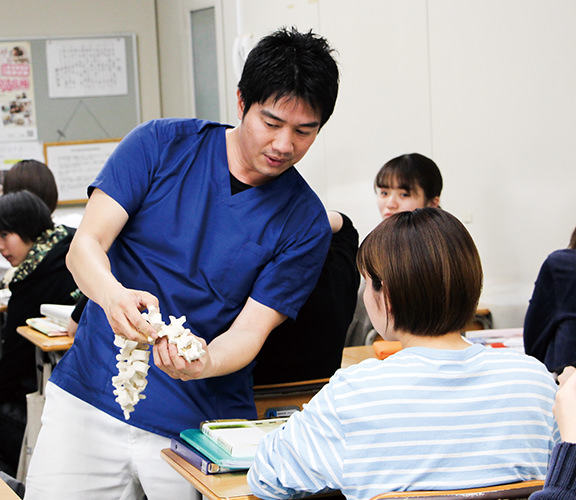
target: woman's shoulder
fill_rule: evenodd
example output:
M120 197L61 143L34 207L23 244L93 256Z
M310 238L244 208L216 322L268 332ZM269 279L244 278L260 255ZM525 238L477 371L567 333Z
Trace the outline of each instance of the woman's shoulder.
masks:
M542 265L539 278L541 280L547 277L552 277L564 279L571 279L576 278L576 249L571 249L567 248L563 249L557 250L549 254Z
M554 265L564 263L570 263L572 264L576 262L576 249L565 248L557 250L549 254L545 261L549 265Z

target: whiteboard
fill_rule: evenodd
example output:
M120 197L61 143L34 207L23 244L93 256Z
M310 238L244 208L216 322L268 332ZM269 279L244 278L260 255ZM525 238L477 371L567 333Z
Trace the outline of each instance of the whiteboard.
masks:
M87 202L87 188L92 182L121 139L116 138L88 141L77 141L44 143L44 155L46 159L46 163L53 172L58 187L59 197L59 204L75 204Z
M37 139L41 142L97 140L122 137L140 123L140 101L138 81L137 48L136 34L131 33L118 34L69 36L0 38L0 42L25 42L30 45L35 108L37 120ZM117 91L112 83L97 81L96 76L119 77L118 72L98 65L101 61L98 54L104 54L106 50L111 50L115 56L124 58L122 64L122 81L117 83ZM64 88L57 89L51 88L50 80L54 78L54 69L50 70L48 63L49 58L53 61L52 66L56 63L57 71L64 71L67 78L72 81ZM95 64L94 74L81 85L78 81L80 71L85 73L88 66ZM57 64L65 55L70 65ZM75 58L70 54L76 46L78 54ZM105 96L98 89L106 88ZM96 90L91 85L100 85ZM79 85L83 91L78 90Z

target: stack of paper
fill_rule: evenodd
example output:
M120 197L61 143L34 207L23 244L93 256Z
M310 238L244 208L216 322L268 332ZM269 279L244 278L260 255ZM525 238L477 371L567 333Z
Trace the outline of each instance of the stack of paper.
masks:
M42 304L40 308L40 313L47 318L63 327L67 328L71 314L74 309L75 305L48 304Z
M26 320L26 324L32 328L50 337L61 336L67 336L67 329L59 324L54 322L47 318L43 317L41 318L30 318Z
M496 348L509 348L518 352L524 353L523 332L523 328L508 328L504 329L490 329L469 331L465 332L465 337L473 343L481 343L481 344Z

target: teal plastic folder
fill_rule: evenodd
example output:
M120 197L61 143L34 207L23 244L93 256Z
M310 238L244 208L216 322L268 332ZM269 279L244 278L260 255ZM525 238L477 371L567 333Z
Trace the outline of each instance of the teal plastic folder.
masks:
M186 429L180 433L180 437L190 445L199 451L216 464L220 466L241 470L250 468L253 462L253 457L233 457L198 429Z

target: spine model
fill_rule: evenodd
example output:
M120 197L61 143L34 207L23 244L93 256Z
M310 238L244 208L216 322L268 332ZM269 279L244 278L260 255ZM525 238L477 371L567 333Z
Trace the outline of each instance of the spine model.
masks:
M116 357L117 361L118 375L112 377L115 399L122 409L126 420L130 419L130 413L134 411L134 406L142 399L146 397L143 392L147 384L146 378L149 368L150 344L140 344L117 334L113 343L121 350ZM159 309L154 306L148 306L148 311L141 314L158 333L158 338L167 337L169 342L177 346L178 354L189 362L200 358L205 352L200 341L193 335L189 329L182 327L186 319L184 315L177 319L170 315L170 324L164 324ZM153 338L148 340L153 343Z

